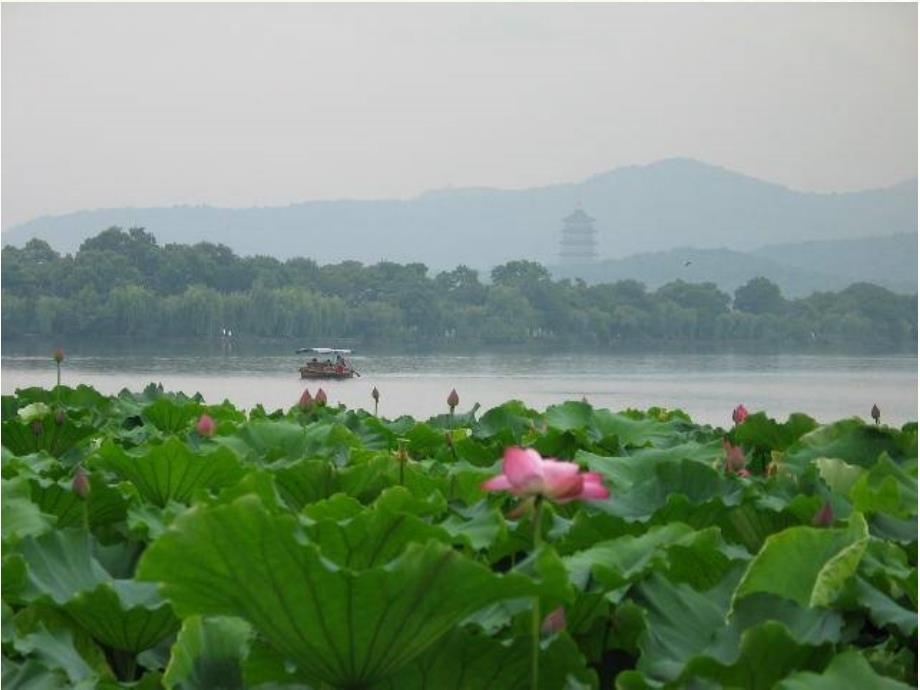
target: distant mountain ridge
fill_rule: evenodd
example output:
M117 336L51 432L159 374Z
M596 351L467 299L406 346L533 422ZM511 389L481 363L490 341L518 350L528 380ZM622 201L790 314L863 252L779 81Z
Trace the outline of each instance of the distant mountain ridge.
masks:
M267 254L282 258L309 256L323 263L354 259L370 264L382 260L424 262L436 270L464 263L478 269L521 257L549 264L556 263L561 219L579 203L597 220L599 255L613 259L642 253L668 251L682 246L748 252L767 244L917 234L917 180L882 189L848 193L804 193L691 159L677 158L646 165L618 168L578 182L515 190L471 188L433 191L408 200L313 201L282 207L231 209L196 206L92 210L36 219L4 231L2 243L20 245L34 237L43 238L60 251L74 251L83 240L112 225L146 227L161 243L210 241L226 244L240 255Z
M817 291L838 291L855 282L870 282L903 294L916 294L918 282L918 247L916 234L902 234L886 237L770 245L751 252L741 252L722 248L716 249L680 248L659 252L643 253L621 259L604 261L584 266L552 266L553 275L563 278L581 278L590 284L630 279L639 280L652 289L678 279L693 283L714 282L725 292L731 293L752 278L762 276L778 284L787 297L807 296Z

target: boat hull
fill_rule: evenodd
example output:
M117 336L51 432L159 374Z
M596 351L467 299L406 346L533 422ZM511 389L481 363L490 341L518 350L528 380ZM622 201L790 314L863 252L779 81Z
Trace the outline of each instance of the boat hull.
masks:
M299 371L301 379L348 379L354 377L354 371L337 372L333 371L320 371L304 367L301 367Z

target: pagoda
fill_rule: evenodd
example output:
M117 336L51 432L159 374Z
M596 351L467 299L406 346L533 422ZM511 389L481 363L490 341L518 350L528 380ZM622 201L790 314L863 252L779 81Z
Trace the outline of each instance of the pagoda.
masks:
M563 220L564 225L561 232L559 257L561 264L580 264L591 263L597 260L596 239L597 231L594 227L594 219L582 210L580 203L574 212L567 216Z

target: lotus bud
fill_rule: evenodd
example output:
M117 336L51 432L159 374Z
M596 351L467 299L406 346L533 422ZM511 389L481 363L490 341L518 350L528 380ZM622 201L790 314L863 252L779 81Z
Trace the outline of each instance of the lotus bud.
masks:
M876 403L872 405L871 412L871 416L877 426L880 422L880 410Z
M541 627L541 632L546 635L556 634L562 631L566 628L566 618L564 608L560 606L548 614L543 620Z
M453 413L454 409L458 406L460 401L459 396L456 390L452 389L447 399L447 403L450 409L451 413Z
M298 403L300 408L305 409L312 407L314 403L314 399L310 393L309 389L305 389L300 398Z
M213 419L207 414L203 414L197 423L196 430L199 435L203 437L212 437L216 431L216 425Z
M826 527L832 525L835 519L834 513L830 502L826 501L813 517L812 524L819 527Z
M56 424L60 426L64 424L66 420L66 412L62 409L58 409L55 413L54 417Z
M57 364L61 364L65 358L65 354L63 348L56 348L53 352L53 359Z
M42 420L36 420L31 423L31 430L33 434L37 437L42 436L44 432L44 426Z
M321 406L325 406L327 403L327 396L325 392L322 388L319 388L316 393L315 397L315 401L317 405Z
M409 454L406 448L406 439L398 439L398 446L397 450L394 454L394 457L398 462L403 463L407 462L409 459Z
M72 491L80 498L85 500L88 496L91 488L88 476L82 467L78 465L72 484Z
M735 425L738 425L744 422L748 415L748 411L743 404L739 404L733 411L732 415L732 419Z
M374 387L371 392L371 396L375 402L375 403L379 402L380 397L380 393L376 387Z

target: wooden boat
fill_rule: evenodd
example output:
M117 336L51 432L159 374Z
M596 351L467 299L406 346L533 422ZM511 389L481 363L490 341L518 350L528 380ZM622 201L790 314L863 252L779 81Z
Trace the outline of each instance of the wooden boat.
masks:
M312 358L308 359L299 369L302 379L345 379L360 375L345 356L351 354L351 350L330 348L301 348L295 351L298 354L313 354Z

